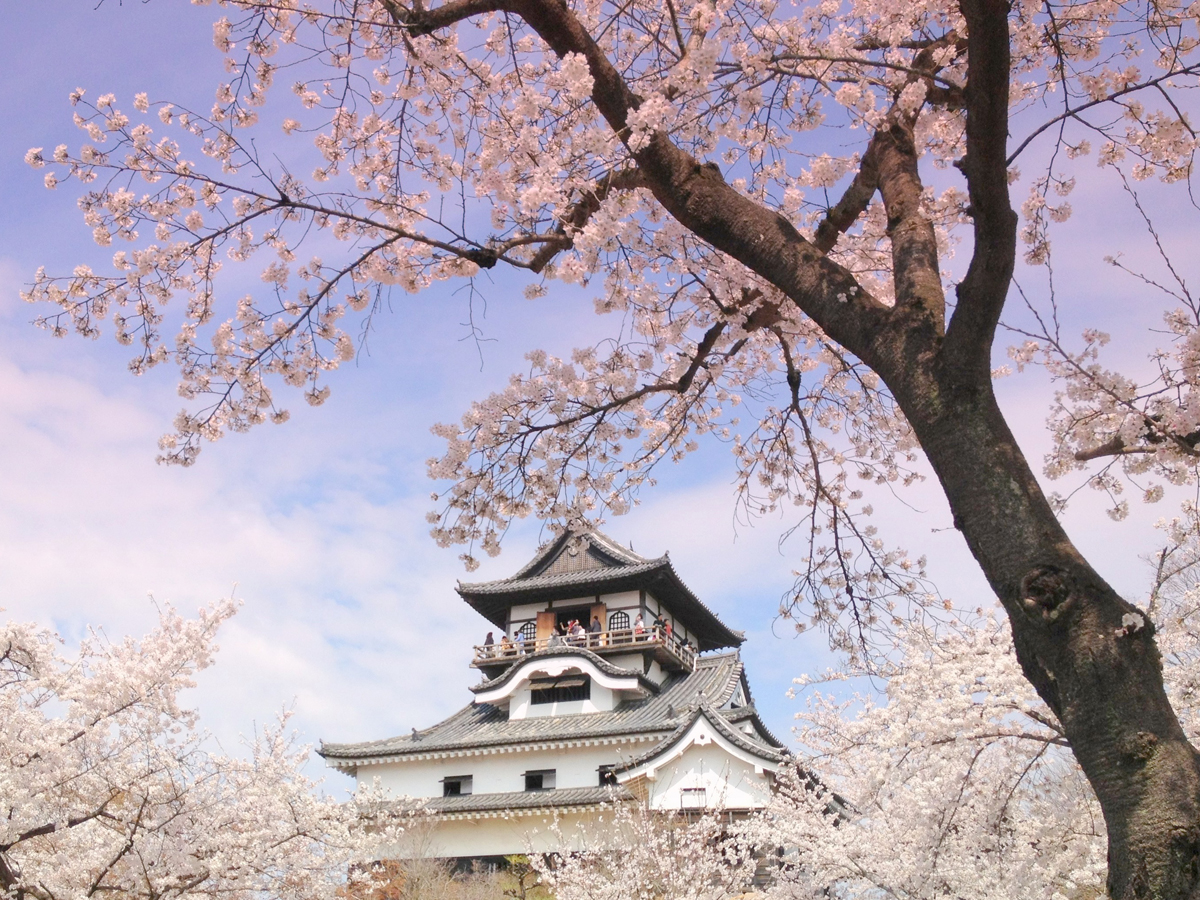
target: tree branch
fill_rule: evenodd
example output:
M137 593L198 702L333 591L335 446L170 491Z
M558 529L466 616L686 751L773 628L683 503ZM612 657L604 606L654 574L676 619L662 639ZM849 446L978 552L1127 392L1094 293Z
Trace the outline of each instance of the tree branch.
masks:
M1017 215L1011 206L1008 191L1006 154L1011 60L1008 25L1008 3L1003 0L960 0L960 8L967 22L968 72L966 94L966 156L957 164L967 180L971 214L974 220L974 253L966 276L957 288L958 304L947 331L944 349L947 370L969 378L990 377L990 349L1015 264Z

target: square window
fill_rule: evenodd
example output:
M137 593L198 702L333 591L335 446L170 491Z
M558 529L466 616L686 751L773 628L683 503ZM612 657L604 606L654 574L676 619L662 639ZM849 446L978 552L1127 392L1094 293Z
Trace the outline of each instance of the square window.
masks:
M465 776L449 776L442 779L443 791L443 797L470 795L472 792L472 776L469 775Z
M555 787L555 778L556 770L535 770L524 773L525 787L525 791L532 791L553 790Z
M601 765L598 771L599 777L598 786L614 786L618 784L617 779L613 771L613 767L608 765Z

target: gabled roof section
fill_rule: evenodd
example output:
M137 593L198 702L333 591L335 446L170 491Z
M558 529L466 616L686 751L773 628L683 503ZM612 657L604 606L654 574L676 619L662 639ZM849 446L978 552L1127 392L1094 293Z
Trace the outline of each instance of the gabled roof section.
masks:
M706 651L739 646L744 640L743 633L729 628L687 587L675 571L667 554L653 559L640 556L597 530L581 535L566 532L542 548L532 560L511 577L482 583L459 583L457 591L473 608L498 627L506 628L509 608L516 604L542 602L631 590L649 590L695 635L700 651Z
M617 542L597 530L583 535L575 535L570 532L565 532L539 549L535 557L514 575L511 579L521 579L544 574L564 574L568 572L619 566L635 566L657 561L643 557L629 549L621 547Z
M786 752L778 747L772 747L753 739L729 724L719 710L715 708L702 697L683 718L678 726L669 736L644 753L614 768L615 773L627 772L640 767L659 757L670 753L690 731L695 723L702 717L708 721L716 732L731 744L752 755L773 762L779 762L787 756Z
M616 677L636 678L639 684L649 693L658 693L661 687L641 672L622 668L583 648L566 646L550 648L525 655L495 678L486 680L469 688L474 693L479 694L501 687L513 680L518 673L527 669L529 663L551 658L564 657L579 657L585 659L603 673Z
M673 674L656 693L641 699L625 701L612 711L510 720L504 710L487 703L468 705L439 724L414 733L376 741L348 744L322 743L317 752L335 767L346 768L371 761L396 760L415 755L479 750L483 748L629 736L657 740L675 732L701 701L711 706L711 699L727 696L731 684L741 677L742 665L736 650L699 657L694 672ZM744 714L744 710L718 711L717 716ZM752 740L743 734L741 740Z

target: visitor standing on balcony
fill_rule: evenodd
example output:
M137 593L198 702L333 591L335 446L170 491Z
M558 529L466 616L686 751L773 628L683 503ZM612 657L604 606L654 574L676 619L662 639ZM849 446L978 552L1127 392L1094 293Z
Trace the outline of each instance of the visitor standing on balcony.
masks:
M646 630L643 617L641 613L638 613L635 619L633 627L633 631L636 636L644 634Z
M484 655L488 657L492 656L494 652L494 647L495 641L493 632L489 631L485 637L484 646Z

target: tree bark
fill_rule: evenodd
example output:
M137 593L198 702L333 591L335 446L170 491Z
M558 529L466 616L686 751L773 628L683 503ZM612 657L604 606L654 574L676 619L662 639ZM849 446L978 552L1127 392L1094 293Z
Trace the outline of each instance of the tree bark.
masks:
M1072 544L1043 494L998 407L988 379L964 378L961 371L936 371L936 377L893 378L892 385L947 495L955 522L1009 616L1021 669L1055 713L1103 809L1109 837L1109 893L1115 899L1200 897L1200 755L1190 746L1167 699L1152 624L1100 577Z
M1017 218L1009 202L1006 158L1011 68L1006 0L959 0L967 24L966 153L959 165L967 181L975 235L972 259L949 324L945 325L935 234L921 212L918 158L909 122L896 115L878 132L846 197L810 242L785 217L731 188L716 166L696 160L660 131L632 154L640 179L673 218L784 294L832 338L875 370L889 387L913 428L947 496L954 520L1011 620L1018 658L1027 677L1055 713L1102 806L1109 834L1109 893L1119 900L1200 898L1200 755L1190 746L1166 697L1153 626L1096 573L1065 534L1005 421L992 390L989 355L1015 264ZM641 102L565 3L556 0L452 0L432 10L392 12L412 33L426 33L492 9L520 16L558 56L579 52L587 61L594 80L593 101L616 135L628 139L628 116ZM878 190L888 211L897 301L892 308L862 291L853 275L826 255Z

